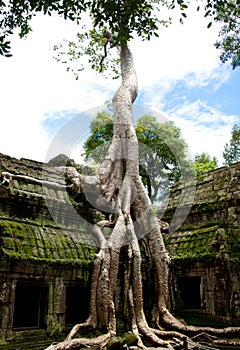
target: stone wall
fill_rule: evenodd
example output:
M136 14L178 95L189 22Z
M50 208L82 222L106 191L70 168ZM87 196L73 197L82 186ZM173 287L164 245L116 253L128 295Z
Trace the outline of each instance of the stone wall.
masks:
M96 250L95 244L90 233L90 222L92 215L90 206L82 199L75 203L73 199L68 195L64 175L51 165L24 159L19 160L0 154L0 173L1 177L0 196L0 322L1 328L0 339L1 349L15 349L23 346L30 349L44 347L57 339L57 335L72 324L84 321L88 314L90 285L92 264ZM41 185L42 180L46 182L45 186Z
M65 326L66 302L66 289L69 287L79 286L84 290L90 290L90 280L89 269L84 266L79 267L45 263L38 264L31 262L26 263L24 262L1 260L0 273L1 296L0 311L1 333L1 339L5 340L6 344L10 343L19 336L19 331L30 329L42 329L46 331L49 336L57 333L63 330ZM41 295L41 301L36 291L46 292L46 296ZM82 306L84 306L84 313L83 317L87 317L85 308L86 300L82 301ZM41 304L45 296L45 305ZM83 322L84 318L79 320ZM32 302L36 302L35 306ZM37 321L36 317L40 318Z
M229 324L235 324L240 321L240 275L239 271L240 253L240 162L228 167L223 167L203 175L198 181L193 199L186 198L180 203L181 193L192 183L190 182L184 186L180 183L173 186L164 214L162 219L170 223L175 214L175 224L182 219L186 209L190 211L181 226L164 236L166 245L172 259L170 284L172 309L176 312L193 309L213 316Z

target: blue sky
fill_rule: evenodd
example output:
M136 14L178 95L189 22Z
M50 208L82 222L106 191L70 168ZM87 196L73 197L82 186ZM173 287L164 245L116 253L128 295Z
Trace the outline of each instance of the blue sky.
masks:
M44 161L54 152L65 150L78 162L79 148L88 131L88 122L95 113L103 108L105 102L111 99L120 82L104 78L91 71L82 72L77 82L72 74L66 72L66 68L53 59L53 46L64 38L73 38L77 28L75 24L66 22L56 17L51 18L40 16L33 20L33 32L24 40L19 40L16 34L13 38L13 58L0 58L0 97L1 125L0 152L19 158L24 157ZM156 114L164 115L165 119L174 121L181 129L183 137L186 141L192 156L204 152L217 157L221 166L222 161L221 156L225 144L230 140L233 123L240 120L239 80L240 76L239 70L232 71L229 64L221 64L218 58L219 54L213 45L217 37L219 26L214 26L210 29L206 29L206 21L199 13L189 17L183 26L177 20L172 26L161 31L159 38L143 44L138 38L131 42L139 84L139 94L135 104L141 109L150 108ZM74 128L72 138L66 136L67 124ZM67 138L74 144L64 149L64 143ZM53 150L53 143L59 143L57 149ZM77 121L74 125L73 119Z

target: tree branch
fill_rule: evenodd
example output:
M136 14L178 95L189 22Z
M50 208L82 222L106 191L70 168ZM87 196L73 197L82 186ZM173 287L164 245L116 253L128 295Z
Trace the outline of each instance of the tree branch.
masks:
M107 39L104 45L104 56L102 56L102 58L100 62L100 73L104 72L103 71L103 63L105 59L107 56L107 47L108 43L113 43L112 34L106 29L103 34L106 39Z

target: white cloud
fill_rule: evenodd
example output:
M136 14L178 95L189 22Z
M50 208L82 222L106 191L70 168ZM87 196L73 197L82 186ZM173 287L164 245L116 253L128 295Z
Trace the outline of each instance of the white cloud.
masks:
M46 133L42 124L47 117L48 113L54 114L54 111L69 110L76 109L80 112L103 103L110 98L114 84L109 82L92 72L83 72L78 82L71 74L66 72L66 68L53 59L53 46L67 36L71 35L72 31L76 32L76 25L57 18L38 17L33 20L33 31L24 41L13 36L13 58L0 58L0 68L1 82L0 89L1 103L0 107L1 119L1 129L7 131L1 134L0 145L0 152L17 157L34 158L38 160L44 160L47 148L52 136Z
M226 64L224 65L219 65L215 68L209 71L195 72L188 74L187 75L185 79L186 83L186 86L193 87L205 87L211 85L212 90L215 91L224 83L229 79L231 70L230 70L228 65Z
M0 90L1 102L0 106L1 124L0 152L8 154L12 156L32 158L38 160L44 160L48 148L54 135L47 133L43 126L47 117L65 111L75 110L81 112L102 104L111 98L120 81L107 80L92 72L83 72L77 82L70 73L65 72L65 67L53 60L53 46L64 38L72 38L77 31L77 27L74 23L65 21L57 17L47 17L39 16L33 20L33 31L24 41L15 37L13 41L13 57L7 59L0 57L0 71L1 81ZM163 28L158 39L154 39L149 42L142 42L138 39L132 42L133 51L139 82L139 89L144 91L144 103L160 109L164 106L166 93L174 89L178 81L183 81L190 86L205 85L214 80L216 88L229 78L226 68L219 68L218 53L213 44L217 36L218 28L214 27L208 30L201 14L195 13L194 16L190 14L184 25L180 25L178 21L168 28ZM196 144L203 144L204 149L208 146L201 131L208 135L206 140L210 140L210 131L205 126L193 122L190 117L194 110L199 112L200 106L196 103L191 106L192 110L185 104L179 110L175 120L180 122L180 127L185 126L184 134L189 135L191 149L195 152ZM223 142L223 132L230 134L229 125L216 129L209 142L209 146L215 149L220 137ZM202 118L208 118L202 111ZM211 111L211 116L216 115L215 111ZM188 111L189 119L184 119L187 115Z
M219 65L218 52L214 46L219 30L219 25L213 25L209 30L207 27L208 19L204 19L201 12L196 12L195 5L190 6L187 19L184 21L184 25L180 24L178 14L175 16L173 24L167 28L162 28L159 38L154 38L149 42L141 42L139 38L132 43L133 50L135 53L135 62L139 78L140 86L144 87L160 82L163 78L165 87L168 80L170 87L172 82L183 79L188 75L193 73L199 81L204 80L210 77L212 71Z
M220 112L211 106L208 106L205 101L198 100L191 103L186 101L180 106L176 107L168 113L170 119L174 121L175 124L181 128L183 136L187 143L192 156L204 152L209 153L212 157L216 155L220 166L223 162L222 153L225 145L229 140L233 124L235 119L235 115L227 115Z

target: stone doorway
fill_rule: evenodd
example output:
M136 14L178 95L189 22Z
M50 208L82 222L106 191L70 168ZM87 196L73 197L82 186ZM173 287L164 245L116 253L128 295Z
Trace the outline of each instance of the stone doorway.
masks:
M73 325L79 323L84 322L87 318L89 314L90 292L90 289L86 287L79 286L73 285L71 285L66 287L66 305L65 324L69 326L69 325Z
M200 276L196 276L194 277L180 277L178 280L179 288L180 292L181 306L182 309L201 309L202 307L201 278Z
M15 295L14 313L13 320L13 329L23 329L46 328L45 319L46 319L48 300L48 296L49 290L48 286L41 285L34 282L30 282L21 282L17 283Z

